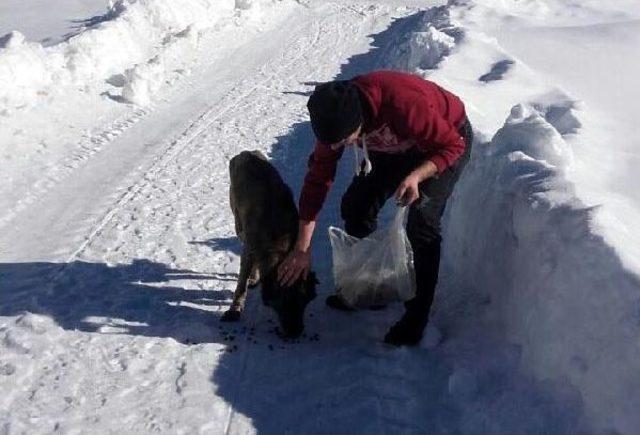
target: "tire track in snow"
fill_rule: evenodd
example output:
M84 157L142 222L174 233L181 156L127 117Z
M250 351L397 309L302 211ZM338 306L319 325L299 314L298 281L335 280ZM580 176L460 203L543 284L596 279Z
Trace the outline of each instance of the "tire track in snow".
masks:
M196 120L181 134L179 138L170 143L168 147L153 160L150 166L138 181L126 188L126 192L112 206L89 234L86 239L68 258L65 262L69 262L78 257L94 239L124 205L134 200L144 188L150 185L164 170L168 164L189 148L192 143L215 123L235 107L248 98L258 90L262 83L258 80L258 84L252 86L238 97L233 97L234 91L243 86L244 82L240 83L216 104L212 106ZM266 78L264 82L272 80L282 72L301 58L304 52L297 57L291 60L289 64L277 69ZM316 28L311 46L317 41L319 32ZM264 76L266 67L263 66L258 74ZM224 109L218 110L221 105Z
M135 107L130 110L121 105L115 112L124 114L110 124L83 135L77 144L69 144L72 149L58 161L49 164L29 187L25 186L27 193L0 216L0 227L6 228L12 222L15 226L12 232L0 238L0 255L18 259L47 258L70 258L69 253L76 250L71 246L81 237L83 242L105 215L104 211L126 194L114 181L123 180L127 188L134 187L148 165L147 154L158 157L155 148L166 148L166 136L172 137L183 125L171 125L185 123L199 114L201 110L184 110L186 99L193 95L199 109L211 106L199 100L198 89L211 89L219 94L228 90L231 82L226 66L228 57L235 57L259 44L264 32L275 32L281 20L285 20L294 8L290 6L281 5L276 8L279 12L278 17L271 17L268 27L252 24L251 20L241 25L231 25L204 33L197 50L201 59L189 74L157 96L157 104L147 108ZM224 83L219 86L203 86L202 71L215 69ZM103 186L93 180L103 181L109 193L113 187L119 188L110 195L99 195ZM108 179L105 168L123 168L118 175ZM70 229L70 224L82 217L87 217L83 223ZM176 107L182 109L179 118L170 118ZM30 237L36 236L42 243L29 242ZM252 59L248 63L250 68L259 62ZM89 184L95 184L91 190L84 188ZM257 59L264 57L266 53L258 53ZM49 250L41 249L44 245L50 246ZM67 209L59 205L67 202ZM136 163L142 163L139 167L132 166ZM47 214L38 211L47 209Z
M68 178L75 170L104 149L108 144L122 135L122 133L145 117L151 110L144 108L135 108L128 114L114 121L107 126L90 133L78 143L76 149L67 157L47 168L41 178L37 180L18 202L13 206L5 211L0 221L0 229L6 226L24 210L62 181Z
M20 213L39 200L57 185L71 177L75 171L101 152L111 143L118 139L131 127L157 111L167 110L167 98L159 95L156 104L143 107L129 104L119 96L112 95L110 91L106 89L101 95L104 99L109 98L118 101L118 113L123 113L115 119L108 123L83 134L81 139L73 145L73 149L52 164L47 164L44 168L43 174L29 185L24 194L10 208L6 209L0 219L0 228L4 227L16 218ZM228 22L224 25L217 25L201 33L201 40L199 44L194 50L193 59L189 55L184 61L171 64L173 75L168 81L174 82L168 87L163 85L163 89L167 95L176 95L189 92L192 83L189 73L184 74L185 70L189 71L195 64L194 58L201 58L199 66L211 66L216 58L207 56L202 52L203 40L218 38L228 32L227 27L234 26L246 27L247 22ZM108 115L99 113L98 120ZM113 85L121 89L123 85ZM247 33L251 33L251 29L247 29ZM110 78L106 82L110 84Z

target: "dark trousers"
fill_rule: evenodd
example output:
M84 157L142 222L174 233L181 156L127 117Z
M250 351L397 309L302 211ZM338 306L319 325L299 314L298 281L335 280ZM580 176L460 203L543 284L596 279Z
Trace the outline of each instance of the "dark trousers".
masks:
M404 319L419 328L424 328L427 322L438 278L441 244L441 230L440 223L447 201L454 187L469 159L473 137L471 124L466 119L459 131L465 140L466 146L465 152L454 165L436 177L426 180L419 185L420 197L410 207L407 224L407 232L414 254L414 263L416 274L416 297L405 303L406 311ZM378 213L385 203L395 192L403 180L411 171L424 162L425 158L419 151L412 150L399 154L389 154L378 152L369 152L373 170L367 175L361 174L355 177L342 198L341 212L346 232L355 237L365 237L376 229Z

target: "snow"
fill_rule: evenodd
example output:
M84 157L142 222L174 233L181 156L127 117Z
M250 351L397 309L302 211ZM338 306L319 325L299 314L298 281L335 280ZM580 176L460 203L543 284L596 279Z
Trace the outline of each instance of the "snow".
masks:
M235 11L234 3L229 0L223 2L205 1L192 2L158 1L136 1L118 0L111 5L105 15L99 19L95 25L68 40L46 48L37 43L28 43L20 32L13 31L4 43L4 48L0 53L0 80L6 83L15 83L10 87L4 87L0 99L0 112L9 112L36 104L39 95L45 95L64 85L73 84L80 87L93 85L142 62L147 62L174 46L173 39L191 34L199 29L215 26L217 21Z
M53 8L49 0L4 0L0 5L0 36L15 30L25 35L28 40L41 43L45 45L53 45L82 31L106 11L108 4L108 0L66 0L62 2L57 2Z
M115 2L101 18L68 39L62 38L61 15L76 19L69 0L40 25L10 26L0 46L0 101L0 344L0 426L3 432L187 432L220 433L289 432L632 433L637 431L639 301L638 184L633 174L639 156L632 121L637 94L638 3L634 1L458 0L446 5L384 1L195 1L141 0ZM283 343L273 332L275 317L252 292L245 317L237 326L222 325L217 321L229 303L238 273L240 248L227 202L229 159L243 148L264 150L295 192L299 191L312 138L304 103L315 82L351 76L378 67L405 69L434 80L463 97L476 135L470 162L446 211L441 277L431 322L419 347L394 349L380 344L386 330L403 312L399 305L375 312L335 313L324 306L323 298L333 291L328 226L339 225L339 200L352 175L353 159L346 153L314 238L313 265L320 278L319 297L309 305L305 336L296 343ZM2 4L0 16L26 16L22 5ZM382 213L388 222L395 213L392 204Z
M636 8L635 14L623 21L568 27L538 27L519 29L515 31L501 30L499 38L504 46L532 67L542 71L574 98L581 101L585 132L574 140L573 146L580 150L579 159L573 167L569 178L575 184L578 196L589 206L604 205L603 210L595 213L594 219L600 228L598 232L611 244L615 246L625 266L636 272L640 271L640 239L632 229L640 217L640 197L637 190L628 184L640 162L637 151L640 142L633 128L636 105L640 98L640 90L635 82L640 70L640 61L635 61L635 52L640 42L640 21L636 18L640 13ZM553 50L543 58L539 53L546 52L543 47L553 45ZM588 70L590 74L580 74Z

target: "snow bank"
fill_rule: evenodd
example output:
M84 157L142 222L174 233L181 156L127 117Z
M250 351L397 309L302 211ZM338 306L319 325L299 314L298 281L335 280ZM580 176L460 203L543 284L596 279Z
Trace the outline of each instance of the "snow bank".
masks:
M418 26L399 40L396 66L439 81L464 96L478 137L491 140L475 144L472 160L458 185L447 212L443 265L444 275L452 278L455 294L438 294L436 305L448 307L438 311L442 321L461 334L495 334L520 347L519 362L538 378L578 391L589 421L582 422L591 430L633 433L640 424L640 418L631 405L640 399L637 371L640 349L636 338L640 335L640 280L623 266L615 249L606 243L592 222L599 209L586 207L577 195L567 175L574 160L574 152L586 138L582 118L584 107L559 90L550 87L545 79L510 57L499 48L495 38L469 31L451 17L481 20L477 8L492 7L495 15L567 18L573 14L587 20L586 6L563 9L554 2L537 1L513 2L481 0L475 3L456 1L444 8L434 8L422 16ZM477 380L464 369L450 380L450 390L463 396L474 395ZM521 98L497 132L490 130L495 114L485 114L516 98ZM446 55L462 50L465 44L474 46L473 58ZM444 70L434 76L434 69Z
M462 36L462 29L450 18L450 9L445 6L431 8L417 15L413 21L409 23L410 29L407 33L399 34L396 39L382 56L383 62L381 67L397 68L418 73L437 68L441 60L448 55Z
M593 229L590 223L595 209L584 207L576 197L572 186L564 176L571 152L562 135L539 111L531 107L516 106L504 125L488 144L478 145L473 161L459 185L450 211L447 230L446 261L458 266L460 288L482 295L489 302L484 315L500 322L508 339L523 346L522 362L541 379L568 379L581 393L590 417L598 430L610 429L629 433L640 424L640 417L627 405L640 399L636 364L640 355L637 343L640 326L638 322L638 278L625 270L616 253Z
M567 2L566 0L474 0L473 4L464 0L457 0L456 3L466 8L475 9L477 21L475 24L485 25L491 22L504 22L504 17L510 20L517 19L522 19L531 24L551 26L556 25L573 25L607 21L612 22L628 18L630 16L640 17L640 4L634 0L617 0L613 2L604 2L597 0L584 0Z
M200 38L200 33L192 23L183 31L168 37L163 42L163 51L146 62L136 65L126 70L124 74L122 97L129 102L140 105L150 105L153 96L159 89L166 79L168 70L178 61L183 61L187 58L189 53L195 54L195 49Z
M148 103L150 96L164 78L164 66L170 59L179 55L187 57L198 38L199 32L236 20L254 18L259 13L261 0L118 0L110 4L107 12L88 29L64 42L46 48L37 43L28 42L20 32L13 32L0 38L0 83L7 84L0 87L0 114L28 107L36 103L39 96L55 92L62 92L60 88L69 85L86 89L115 75L124 74L127 79L123 97L131 102Z

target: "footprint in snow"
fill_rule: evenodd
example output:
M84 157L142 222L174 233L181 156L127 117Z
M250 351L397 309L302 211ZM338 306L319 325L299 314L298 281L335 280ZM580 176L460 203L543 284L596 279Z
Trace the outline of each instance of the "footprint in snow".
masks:
M14 365L10 363L0 363L0 375L7 376L9 376L15 373L16 369L15 365Z
M491 70L487 73L479 77L479 81L486 82L501 80L506 72L508 72L515 63L514 61L508 59L504 59L497 62L492 65Z

